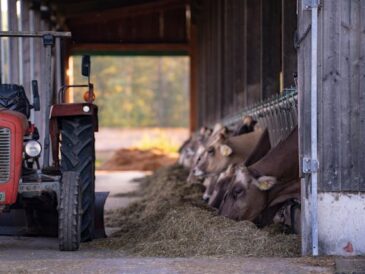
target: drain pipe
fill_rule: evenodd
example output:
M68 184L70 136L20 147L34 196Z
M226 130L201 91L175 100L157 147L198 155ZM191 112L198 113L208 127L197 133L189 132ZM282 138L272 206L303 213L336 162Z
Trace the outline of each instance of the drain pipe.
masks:
M318 54L318 7L319 5L318 0L312 0L311 19L311 64L311 163L312 166L311 171L311 211L312 239L312 256L318 256L318 166L317 143L317 68L318 60L317 62Z

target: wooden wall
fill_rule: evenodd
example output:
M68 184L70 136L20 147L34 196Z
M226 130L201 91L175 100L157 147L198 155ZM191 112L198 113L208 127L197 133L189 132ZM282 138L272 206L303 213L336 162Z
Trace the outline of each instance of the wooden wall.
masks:
M319 18L318 65L318 108L318 123L319 183L319 192L358 191L365 191L365 155L364 151L365 139L365 57L365 20L365 2L356 0L340 1L322 0ZM298 60L299 91L301 139L301 156L310 155L310 59L311 41L310 32L300 45ZM299 9L299 34L303 35L310 24L311 12Z
M197 46L196 55L197 78L196 82L197 90L197 125L211 124L225 117L239 112L246 106L251 105L279 93L282 87L289 87L294 85L292 76L296 69L296 52L293 45L293 37L296 26L296 7L292 0L247 0L243 1L231 0L193 0L192 5L193 23L196 27ZM280 81L280 75L283 70L285 81Z

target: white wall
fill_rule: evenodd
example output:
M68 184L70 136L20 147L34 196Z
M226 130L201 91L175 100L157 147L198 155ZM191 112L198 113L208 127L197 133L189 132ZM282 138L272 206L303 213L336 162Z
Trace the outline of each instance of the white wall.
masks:
M320 255L338 255L342 256L365 255L365 193L340 193L328 192L318 194L318 222L319 252ZM302 198L303 238L303 255L311 255L307 251L311 249L310 241L305 241L306 237L311 240L310 211L310 202L304 197Z

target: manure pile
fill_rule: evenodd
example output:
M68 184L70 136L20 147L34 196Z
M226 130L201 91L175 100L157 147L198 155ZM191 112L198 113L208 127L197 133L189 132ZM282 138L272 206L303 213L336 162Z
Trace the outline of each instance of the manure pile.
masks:
M186 183L187 172L177 165L158 170L152 175L145 178L141 184L141 192L135 194L142 197L140 200L123 209L114 210L106 213L106 226L121 228L108 239L98 240L90 244L96 247L117 249L130 255L176 257L201 256L278 256L285 257L298 256L300 251L300 238L296 235L288 235L278 232L276 228L257 229L255 225L248 221L237 222L217 215L216 211L206 206L201 199L203 188L200 184L190 185Z

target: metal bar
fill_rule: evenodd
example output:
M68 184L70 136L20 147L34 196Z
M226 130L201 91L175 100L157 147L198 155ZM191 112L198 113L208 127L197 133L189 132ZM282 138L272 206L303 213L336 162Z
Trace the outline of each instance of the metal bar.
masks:
M30 100L32 105L33 103L33 97L32 80L35 80L35 42L34 38L30 38L29 40L29 44L30 68L30 80L31 78L29 89L30 87L30 95L31 93ZM34 10L30 8L29 13L29 28L31 33L34 32L35 28L34 14ZM30 120L33 124L35 121L34 111L31 111Z
M12 50L15 46L14 39L10 39L10 35L9 38L7 42L8 44L7 52L8 62L7 61L8 69L8 79L9 83L13 83L14 81L14 77L13 73L14 69L13 68L16 63L14 59L15 59L15 55L13 57ZM16 12L14 12L15 6L13 3L16 4L12 0L8 0L7 3L8 10L7 11L7 23L9 32L18 32L13 29L14 26L14 21L16 14Z
M24 81L24 71L23 52L23 39L24 38L20 37L18 39L18 68L19 68L18 72L19 84L22 85L23 85ZM16 8L17 8L18 20L18 31L21 32L22 32L23 28L22 23L22 4L23 6L22 0L18 0Z
M71 32L65 32L47 31L38 31L34 32L22 31L23 32L15 31L0 31L0 37L42 37L47 34L56 37L71 37Z
M56 52L55 56L56 62L56 90L58 90L61 86L62 85L61 80L61 46L61 42L59 37L57 37L56 40Z
M52 102L52 87L51 83L52 75L51 77L52 65L51 59L52 57L52 45L48 45L46 46L45 47L45 63L43 66L43 73L44 77L43 88L45 99L46 104L45 115L46 123L45 121L44 138L44 148L43 163L43 167L49 167L50 149L49 123L48 120L50 114L50 110Z
M317 148L317 59L318 21L318 0L313 0L312 3L311 19L312 23L311 36L311 155L312 161L318 161ZM314 170L311 174L311 214L312 236L312 256L318 256L318 199L318 171Z

